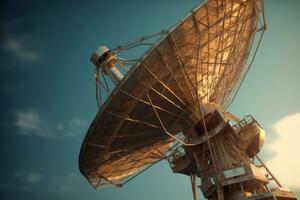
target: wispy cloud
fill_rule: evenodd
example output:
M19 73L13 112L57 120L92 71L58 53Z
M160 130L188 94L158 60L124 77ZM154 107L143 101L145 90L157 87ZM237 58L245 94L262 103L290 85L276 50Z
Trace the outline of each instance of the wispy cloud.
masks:
M69 196L70 194L82 189L82 184L81 186L82 181L81 177L77 174L71 173L65 175L59 176L47 176L37 172L31 172L17 171L13 174L9 175L7 181L0 181L0 191L14 191L18 192L22 191L33 192L40 192L46 194L50 194L60 196L64 194Z
M30 49L29 48L26 44L27 44L24 39L17 38L10 34L10 35L5 37L3 43L3 49L8 52L12 54L15 58L22 62L31 63L38 61L39 57L38 53L37 52Z
M55 180L56 183L57 181L58 190L63 193L68 193L77 191L81 189L82 188L80 184L80 179L79 175L72 173L71 173L63 177L57 177Z
M43 127L39 114L35 111L26 111L28 112L23 111L19 111L17 112L16 113L16 126L18 129L18 133L21 134L25 135L30 134L34 134L42 136L42 135L45 136L45 127Z
M36 190L36 189L43 180L45 178L39 173L34 171L32 172L17 171L12 175L8 175L8 176L10 178L5 181L2 180L4 179L1 179L0 184L0 191L19 191L17 192L24 191L29 191Z
M85 127L86 123L85 121L77 118L73 118L69 120L66 124L58 123L54 123L47 119L42 118L39 113L35 110L29 110L27 111L17 111L15 115L16 117L15 121L15 125L17 129L18 134L23 135L29 135L47 138L59 138L76 136L81 130Z
M42 179L42 175L37 173L29 173L26 180L27 180L28 183L37 183L41 181Z
M14 175L15 179L21 180L24 183L25 182L29 184L32 184L37 183L42 181L43 177L40 173L34 172L30 172L26 173L17 171Z
M287 116L276 122L272 127L275 132L277 138L271 144L266 147L274 155L266 162L270 169L283 185L286 186L297 189L300 189L300 161L297 155L299 148L300 134L299 130L300 120L300 113Z

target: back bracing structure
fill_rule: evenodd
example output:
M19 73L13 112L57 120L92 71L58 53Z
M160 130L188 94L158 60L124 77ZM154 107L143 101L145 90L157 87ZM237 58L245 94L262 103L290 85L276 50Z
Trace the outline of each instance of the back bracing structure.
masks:
M194 196L197 200L197 186L201 189L204 196L209 199L296 199L294 194L281 186L278 181L257 155L261 149L264 139L264 131L257 121L250 115L240 119L227 112L226 108L232 103L252 63L266 28L264 13L264 2L260 0L210 0L192 10L189 15L168 31L162 31L110 50L106 47L100 47L90 58L96 67L96 97L100 109L89 130L82 146L79 162L81 172L95 188L111 185L120 187L162 159L168 161L174 173L180 173L190 176ZM126 59L118 57L123 52L137 47L150 45L150 49L139 59ZM273 181L279 186L272 189L268 186Z

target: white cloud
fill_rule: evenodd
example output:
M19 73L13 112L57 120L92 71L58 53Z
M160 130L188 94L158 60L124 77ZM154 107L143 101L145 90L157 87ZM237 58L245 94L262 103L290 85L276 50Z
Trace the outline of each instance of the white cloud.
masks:
M77 118L72 118L74 119L69 120L68 125L68 132L65 132L65 134L69 136L73 136L77 134L76 133L79 131L77 130L81 130L83 126L84 127L86 124L86 122L82 120Z
M39 185L43 182L44 178L41 173L33 172L16 171L13 175L14 176L8 176L11 178L5 180L5 179L0 182L0 192L3 191L18 191L16 192L25 191L31 191L35 190L41 186Z
M24 40L15 38L15 37L10 36L5 38L3 48L7 51L14 55L19 61L24 62L36 62L39 58L38 53L28 49L28 47L26 47L25 42Z
M54 123L49 120L42 118L38 112L34 110L31 110L27 111L17 111L16 114L16 118L15 125L17 129L18 134L25 135L30 135L42 137L47 138L58 138L74 136L78 134L83 128L86 124L83 120L76 118L71 119L64 125L60 123Z
M18 192L23 191L32 191L36 192L39 191L45 194L61 196L62 195L66 195L68 196L73 193L77 191L82 191L82 184L83 178L78 175L79 174L69 173L64 175L58 176L59 175L53 176L45 176L40 173L34 172L17 171L12 175L14 176L10 175L10 178L3 182L0 182L0 191L14 191Z
M18 132L25 135L28 134L43 134L43 127L41 122L40 117L38 113L34 111L30 111L26 112L22 111L18 111L16 114L16 127L18 128Z
M266 163L275 176L284 186L293 188L300 189L300 161L298 153L299 153L300 129L300 113L290 115L283 118L274 124L272 127L276 134L277 139L267 146L267 149L274 154Z
M38 183L42 181L43 177L40 173L34 172L29 172L27 173L18 171L14 173L14 178L23 183L30 184Z
M80 177L77 174L71 173L67 175L66 176L61 178L61 177L56 179L57 184L56 184L58 187L58 191L65 193L74 192L81 189L80 181Z

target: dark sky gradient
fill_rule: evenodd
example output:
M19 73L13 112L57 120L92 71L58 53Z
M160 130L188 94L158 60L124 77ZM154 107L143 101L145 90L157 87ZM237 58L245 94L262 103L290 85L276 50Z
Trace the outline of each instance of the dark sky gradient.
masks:
M0 147L1 162L0 167L0 199L7 200L22 199L26 200L41 199L120 199L137 200L170 199L174 200L193 199L188 177L172 174L171 170L166 162L160 163L120 189L110 188L95 191L81 175L78 169L78 156L81 144L89 125L97 111L93 73L93 67L89 60L91 53L100 45L104 44L112 48L129 41L170 27L183 17L195 6L201 2L196 0L145 0L77 1L58 1L10 0L12 1L1 1L0 12L0 90L1 94ZM266 13L268 28L255 61L237 97L229 109L239 117L249 113L253 114L266 130L270 141L274 139L271 128L272 124L286 115L300 112L299 78L300 72L299 62L300 8L300 0L266 0ZM262 154L264 158L270 157L272 153L264 150Z

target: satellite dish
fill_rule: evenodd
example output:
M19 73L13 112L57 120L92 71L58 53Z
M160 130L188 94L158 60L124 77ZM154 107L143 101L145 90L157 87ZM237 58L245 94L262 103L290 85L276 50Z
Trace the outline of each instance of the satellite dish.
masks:
M246 116L241 120L225 110L233 100L251 65L266 27L264 15L264 0L209 0L192 10L189 15L168 31L162 31L156 34L145 37L113 49L103 46L92 54L91 60L96 67L97 101L100 109L91 125L83 142L80 154L79 163L80 171L95 188L99 188L110 185L121 186L154 164L164 159L168 161L174 173L182 173L191 177L194 198L197 199L197 177L201 180L200 188L204 196L208 199L268 199L272 197L288 199L296 199L294 193L281 188L280 184L257 155L261 148L264 141L264 131L256 120L251 116ZM138 60L129 60L120 58L119 54L130 49L151 44L148 51ZM279 187L271 190L268 185L272 179ZM106 91L108 95L106 101L102 105L103 97L101 91ZM158 38L153 44L148 42ZM251 51L252 45L257 46ZM247 62L248 56L253 57ZM109 88L113 83L114 89Z

